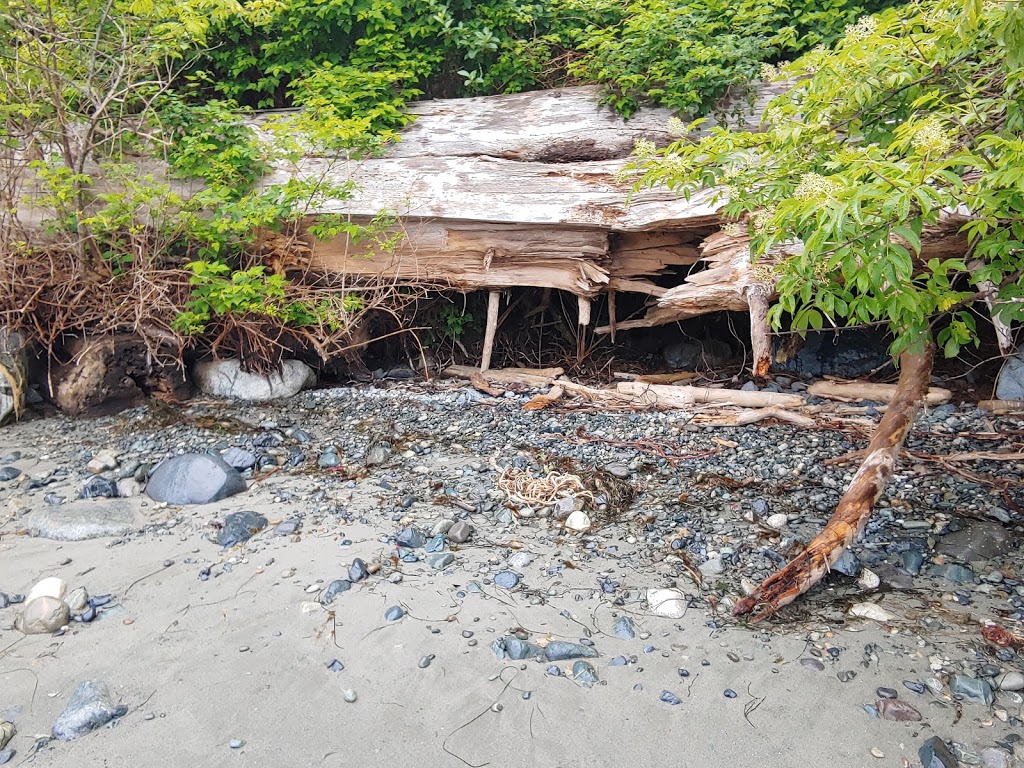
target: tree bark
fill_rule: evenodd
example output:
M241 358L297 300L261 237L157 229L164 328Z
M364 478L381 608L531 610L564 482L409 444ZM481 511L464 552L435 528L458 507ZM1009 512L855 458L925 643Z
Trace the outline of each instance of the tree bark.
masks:
M752 375L759 378L765 378L768 374L771 362L771 334L768 320L769 296L774 292L762 283L754 283L747 287L747 300L749 305L750 319L750 327L753 362L751 369Z
M823 531L809 544L806 550L762 583L753 594L740 600L733 609L733 615L751 614L751 623L763 620L817 584L863 530L894 469L901 448L924 401L928 387L934 351L934 345L929 340L920 342L917 347L902 354L898 390L867 449L865 459Z

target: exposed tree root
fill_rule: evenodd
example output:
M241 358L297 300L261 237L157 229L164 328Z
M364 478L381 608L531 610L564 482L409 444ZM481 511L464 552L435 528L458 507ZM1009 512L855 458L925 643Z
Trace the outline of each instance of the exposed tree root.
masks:
M733 609L733 615L750 614L751 623L763 620L816 585L862 531L871 516L874 505L884 490L892 474L902 446L924 401L928 387L934 351L933 345L929 342L904 353L900 357L901 368L897 391L865 453L864 461L826 526L801 554L763 582L753 594L740 600Z

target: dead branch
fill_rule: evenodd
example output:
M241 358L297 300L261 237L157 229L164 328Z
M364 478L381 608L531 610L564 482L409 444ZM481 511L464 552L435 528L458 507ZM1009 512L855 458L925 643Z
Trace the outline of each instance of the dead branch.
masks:
M806 550L762 583L751 595L740 600L733 609L734 615L751 614L751 622L761 621L817 584L861 532L870 518L874 507L893 472L900 450L924 402L932 366L934 347L929 340L916 350L904 352L900 358L901 368L897 392L868 447L865 459L824 530L809 544Z

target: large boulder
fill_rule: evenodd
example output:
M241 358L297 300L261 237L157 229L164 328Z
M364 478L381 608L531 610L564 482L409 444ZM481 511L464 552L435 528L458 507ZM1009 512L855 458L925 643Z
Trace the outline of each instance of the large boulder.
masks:
M18 417L24 408L27 385L27 359L25 354L23 340L18 333L0 327L0 424Z
M284 360L280 370L266 375L247 372L242 369L240 361L236 359L208 361L196 364L193 369L193 378L199 389L207 396L225 399L255 401L292 397L300 391L316 385L317 377L312 368L299 360Z
M1003 400L1024 400L1024 352L1020 352L1006 359L996 380L995 398Z
M211 503L245 491L247 486L240 473L218 456L203 454L186 454L168 459L158 465L150 476L145 492L152 500L178 505Z

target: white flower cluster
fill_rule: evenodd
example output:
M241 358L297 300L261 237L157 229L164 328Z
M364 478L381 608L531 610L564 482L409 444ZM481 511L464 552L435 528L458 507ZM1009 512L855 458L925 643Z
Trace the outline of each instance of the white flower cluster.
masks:
M640 159L650 159L656 154L657 148L654 142L644 139L637 139L634 144L634 155Z
M739 222L729 222L722 226L722 233L730 237L739 237L745 233Z
M952 147L952 140L938 119L930 119L923 122L916 130L911 140L912 147L920 153L927 155L943 155Z
M753 213L750 217L751 226L755 232L761 233L766 229L769 223L776 213L774 206L768 208L759 210Z
M686 134L686 125L680 118L673 116L668 119L666 127L668 134L676 138L683 138Z
M779 71L777 67L771 64L763 63L760 70L760 79L765 82L773 82L779 75Z
M845 41L848 43L854 43L859 42L869 37L874 34L877 28L877 20L870 16L865 16L860 19L854 24L847 26L845 30Z
M815 173L806 173L801 176L801 180L794 192L794 198L804 201L817 201L826 200L834 196L839 189L839 185L832 180Z

